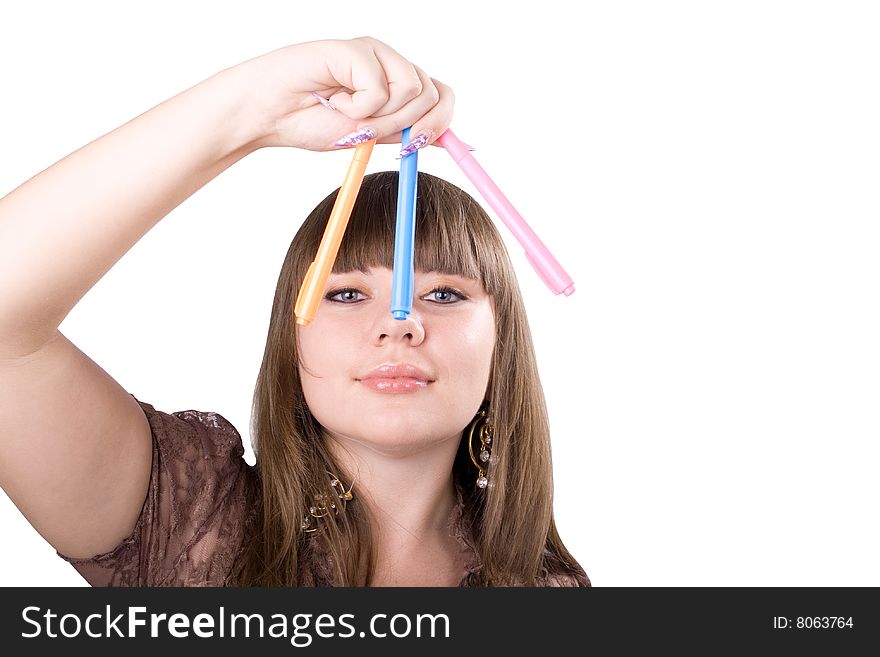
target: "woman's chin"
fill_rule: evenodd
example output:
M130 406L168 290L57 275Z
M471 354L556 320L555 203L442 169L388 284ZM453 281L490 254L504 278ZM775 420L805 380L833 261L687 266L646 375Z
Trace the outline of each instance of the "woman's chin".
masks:
M373 424L359 432L363 441L369 444L378 451L396 452L401 451L420 450L443 441L440 436L450 435L440 428L436 431L430 431L423 421L408 423L392 422Z

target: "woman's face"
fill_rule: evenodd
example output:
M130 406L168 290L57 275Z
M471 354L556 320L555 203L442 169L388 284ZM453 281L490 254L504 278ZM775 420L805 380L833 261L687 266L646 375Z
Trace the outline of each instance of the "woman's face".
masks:
M354 441L385 454L411 454L440 440L457 437L474 416L487 393L495 336L494 304L477 281L455 275L415 272L412 311L405 320L394 319L391 314L392 270L374 267L366 274L360 271L331 275L314 320L306 327L296 325L301 362L299 369L307 405L320 424L335 437ZM411 365L423 371L430 381L426 384L390 379L367 381L372 370L383 365Z

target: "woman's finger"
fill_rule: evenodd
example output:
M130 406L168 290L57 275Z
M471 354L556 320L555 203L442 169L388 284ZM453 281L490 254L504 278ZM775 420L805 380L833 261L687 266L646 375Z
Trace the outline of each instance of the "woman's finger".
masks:
M377 143L399 143L402 131L408 127L412 127L410 134L413 139L418 139L417 144L426 145L432 143L448 126L451 119L454 96L449 88L441 84L444 88L443 93L438 87L436 81L426 75L419 67L415 66L423 86L423 92L395 114L384 117L371 117L360 122L359 129L370 127L377 136Z
M436 90L438 98L429 111L421 116L412 126L411 135L417 136L421 134L428 135L423 144L413 144L419 148L433 144L436 140L450 125L454 109L455 97L451 88L435 79L427 78ZM408 153L404 150L404 155ZM425 74L419 69L420 73Z
M370 37L363 37L346 42L351 51L341 58L336 50L328 60L329 71L341 85L354 91L340 91L332 95L329 100L335 108L350 118L359 120L374 116L381 116L395 112L421 93L421 82L411 63L385 44Z
M433 78L429 78L433 86L437 89L438 99L427 113L422 113L412 124L409 144L403 145L398 157L403 157L426 146L435 144L436 139L450 126L454 104L454 95L451 88ZM380 140L380 143L392 143L394 138L387 141ZM394 136L399 143L400 133Z
M389 94L388 102L371 115L379 117L393 114L423 93L423 85L426 78L420 77L417 67L386 44L371 37L360 37L372 47L374 55L382 66L385 72Z
M358 120L370 116L378 109L386 104L388 100L387 83L383 67L373 53L372 49L366 42L356 40L341 42L328 42L326 57L327 68L334 81L344 88L328 97L329 102L340 112L351 119Z

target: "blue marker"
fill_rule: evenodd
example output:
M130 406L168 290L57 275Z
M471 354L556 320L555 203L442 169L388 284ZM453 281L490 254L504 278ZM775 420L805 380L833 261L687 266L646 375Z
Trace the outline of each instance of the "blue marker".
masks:
M391 310L394 319L405 320L412 309L412 302L414 290L414 248L415 226L415 204L416 198L418 150L400 159L393 269L393 280ZM409 142L410 126L402 131L402 146Z

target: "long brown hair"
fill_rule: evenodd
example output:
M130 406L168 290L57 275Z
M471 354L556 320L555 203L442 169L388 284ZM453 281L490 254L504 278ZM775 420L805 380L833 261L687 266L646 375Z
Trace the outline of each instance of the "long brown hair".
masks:
M469 575L468 584L477 586L534 585L542 572L584 573L559 538L553 517L552 472L548 417L527 319L516 277L503 242L490 217L470 195L443 179L419 171L414 268L460 275L479 281L494 301L496 336L488 398L494 433L489 487L478 490L474 484L477 472L469 458L465 433L453 466L453 478L464 497L463 523L471 532L481 568ZM308 267L316 253L339 189L335 190L311 212L295 236L283 262L275 294L264 355L255 390L251 430L257 462L256 520L230 582L245 586L294 586L312 583L310 555L317 540L331 556L330 584L337 586L366 586L373 577L375 550L364 506L350 501L342 512L324 517L320 533L304 533L301 523L317 493L338 500L327 472L351 481L327 449L320 426L307 406L299 376L294 303ZM336 274L379 266L392 269L398 177L396 170L365 175L334 265Z

